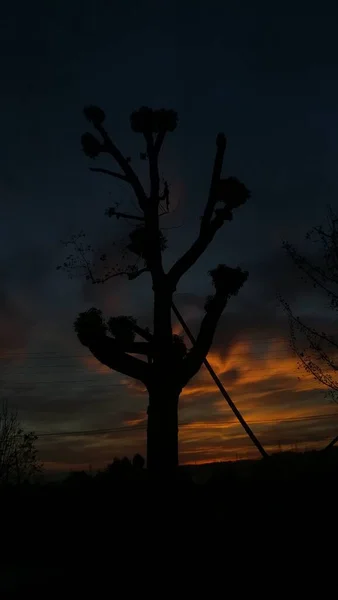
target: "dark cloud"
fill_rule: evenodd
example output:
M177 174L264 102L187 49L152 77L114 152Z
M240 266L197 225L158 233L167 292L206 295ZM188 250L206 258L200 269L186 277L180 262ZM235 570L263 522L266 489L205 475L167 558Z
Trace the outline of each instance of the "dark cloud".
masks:
M217 132L223 130L229 138L224 172L238 176L252 190L252 198L221 231L208 251L181 284L174 300L195 334L198 330L206 296L212 291L207 271L220 262L249 269L249 280L236 298L231 299L221 320L212 350L220 358L230 355L236 341L258 339L252 354L264 357L271 339L288 339L288 325L275 297L278 289L297 311L309 314L313 325L330 328L332 315L317 311L318 299L280 247L283 237L298 245L306 230L324 219L324 204L336 202L338 189L335 174L337 150L337 99L335 28L337 7L328 1L319 7L311 2L296 16L291 2L272 8L266 1L252 2L197 4L192 11L188 3L164 1L160 6L152 0L114 5L106 1L65 3L6 4L2 12L0 43L2 62L2 131L0 185L2 207L0 269L0 354L24 348L27 357L13 365L1 360L0 377L7 394L17 403L26 423L39 429L88 428L119 424L143 410L147 399L129 386L115 393L103 375L96 374L92 364L71 357L88 355L75 336L72 325L77 313L96 304L106 315L133 314L143 326L152 326L152 289L148 275L132 283L118 278L100 287L79 279L70 280L55 268L65 257L60 241L84 228L93 247L120 261L120 250L110 245L124 236L129 226L104 217L105 208L120 200L126 210L138 210L127 185L89 172L93 164L81 153L80 136L89 127L82 115L83 105L93 102L105 108L109 129L125 154L129 155L146 183L145 165L136 159L144 144L142 138L131 134L128 118L131 111L144 104L174 108L179 112L179 127L165 144L160 168L171 184L173 206L180 205L167 224L170 247L164 260L167 267L195 238L209 188ZM112 439L43 441L44 456L52 462L85 463L95 453L105 461L111 451L132 452L133 444L128 437ZM189 443L188 455L215 458L247 444L236 430L233 438ZM265 374L259 393L274 391L270 403L277 406L280 390L292 382L277 373L274 377ZM189 406L191 422L219 408L198 397L182 399L185 407ZM243 384L241 366L231 366L222 376L226 385L234 389ZM60 383L93 377L101 380L93 383ZM46 377L51 385L37 383Z
M27 315L26 311L22 311L17 298L5 289L5 278L1 278L3 287L0 291L0 354L5 355L20 350L24 351L29 341L29 336L32 325L32 319Z

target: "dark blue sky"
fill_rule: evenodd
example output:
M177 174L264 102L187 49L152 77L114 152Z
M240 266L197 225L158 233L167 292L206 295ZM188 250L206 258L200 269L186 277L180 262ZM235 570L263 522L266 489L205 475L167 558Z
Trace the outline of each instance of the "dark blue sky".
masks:
M237 314L236 328L250 338L255 327L264 339L282 337L281 320L276 311L275 292L277 284L303 305L304 289L295 280L280 249L283 237L299 242L309 227L323 220L327 203L337 203L338 52L336 35L338 11L335 2L278 3L237 1L230 6L220 2L128 1L119 4L101 0L95 3L57 0L53 2L11 2L1 8L1 112L0 185L1 197L0 284L2 378L5 392L18 407L25 422L39 431L121 426L129 410L137 414L145 408L144 402L120 386L114 401L107 397L106 381L79 387L78 380L95 377L75 355L86 355L71 331L74 315L95 303L111 313L137 309L142 319L149 318L147 279L136 283L132 293L124 283L111 285L99 292L80 281L70 281L54 269L64 254L59 240L83 228L94 243L106 244L122 231L104 216L104 209L117 198L132 208L131 194L122 185L102 179L88 171L88 160L80 150L80 136L88 127L81 111L86 103L100 104L107 114L107 126L124 153L135 157L135 169L143 141L129 131L129 113L142 105L173 108L179 113L179 127L166 143L161 166L172 187L174 200L178 207L166 226L183 226L169 230L168 264L193 240L208 188L217 131L224 131L229 138L224 173L238 176L253 191L251 201L237 212L234 222L226 225L206 255L183 281L179 293L196 294L177 298L187 317L193 319L193 310L209 292L207 270L220 262L242 265L250 270L250 281L230 309ZM64 445L44 447L46 461L63 461ZM77 457L88 456L80 439L74 451ZM21 360L11 361L9 355L20 352ZM220 331L227 333L225 315ZM114 374L109 379L119 383L121 378ZM106 439L107 453L114 452ZM36 382L49 380L51 387ZM102 399L92 400L95 391ZM223 348L225 337L217 342Z

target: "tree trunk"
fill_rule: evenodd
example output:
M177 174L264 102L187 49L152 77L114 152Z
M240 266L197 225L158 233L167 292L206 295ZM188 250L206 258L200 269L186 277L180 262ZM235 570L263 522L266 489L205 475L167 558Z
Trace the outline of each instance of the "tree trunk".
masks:
M179 392L167 385L164 381L162 386L158 386L149 393L148 418L147 435L147 467L149 471L157 475L163 475L166 477L176 472L178 465L178 408Z

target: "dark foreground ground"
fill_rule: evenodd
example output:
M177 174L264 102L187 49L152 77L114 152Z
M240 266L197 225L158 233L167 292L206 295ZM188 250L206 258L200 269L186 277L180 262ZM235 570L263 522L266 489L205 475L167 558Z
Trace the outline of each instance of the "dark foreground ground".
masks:
M190 590L206 575L210 584L218 579L234 581L234 569L257 560L264 572L267 562L282 554L287 562L295 552L299 562L306 551L327 553L337 537L338 496L338 452L334 449L329 453L282 454L267 460L221 464L182 469L177 482L151 482L144 470L108 473L95 477L78 474L61 483L8 489L2 490L0 498L1 522L1 540L0 597L22 597L21 594L42 592L44 598L93 595L99 598L109 595L128 596L145 591L150 595L149 576L151 572L156 595L167 595L170 586L187 585ZM284 566L278 561L282 574Z

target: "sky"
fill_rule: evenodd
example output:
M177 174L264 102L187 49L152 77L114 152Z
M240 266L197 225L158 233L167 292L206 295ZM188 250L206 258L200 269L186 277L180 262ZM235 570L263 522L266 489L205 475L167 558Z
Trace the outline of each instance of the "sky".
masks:
M48 471L105 466L115 456L145 454L146 395L139 384L101 366L78 341L72 327L77 313L96 305L105 315L132 314L143 324L151 324L151 289L147 276L132 283L118 280L96 288L80 278L70 279L55 267L66 257L61 241L83 229L93 246L109 251L113 240L124 241L128 226L106 218L105 209L117 201L132 211L136 202L124 184L90 172L91 161L81 151L80 136L91 128L82 115L84 105L101 105L107 116L107 128L122 151L132 157L135 169L143 169L138 159L143 139L130 131L129 114L141 106L173 108L179 114L179 127L167 138L161 160L163 174L170 184L173 213L164 224L170 245L164 259L168 267L195 238L208 191L217 133L223 130L228 140L223 174L237 176L251 191L251 198L223 228L208 251L181 282L174 300L194 333L198 332L205 297L212 291L207 271L221 262L247 269L250 277L237 298L231 300L222 317L209 360L239 408L267 449L320 447L337 434L336 406L329 403L318 383L297 369L297 361L290 351L287 321L275 297L278 288L299 312L330 328L332 315L319 306L311 288L300 280L281 246L285 238L301 247L307 230L325 219L327 204L337 205L338 48L336 32L338 9L333 1L295 3L242 0L234 3L131 0L120 3L65 0L26 3L21 0L4 5L0 23L1 68L0 225L0 378L3 396L18 412L24 426L37 432L40 455ZM180 459L182 463L250 457L258 455L203 367L182 394L180 406Z

